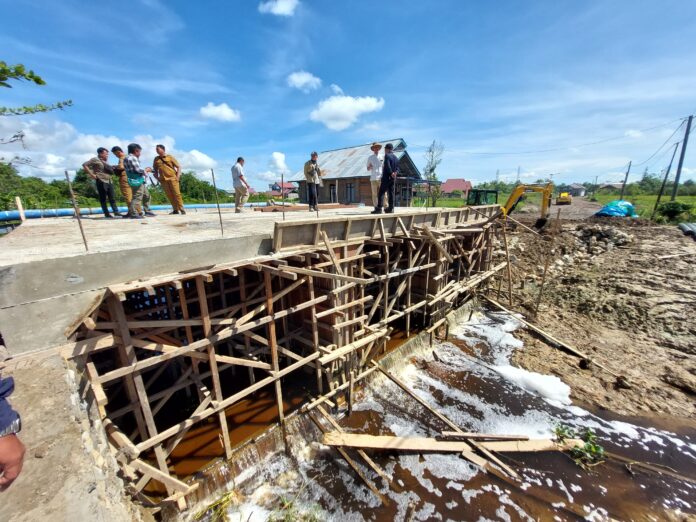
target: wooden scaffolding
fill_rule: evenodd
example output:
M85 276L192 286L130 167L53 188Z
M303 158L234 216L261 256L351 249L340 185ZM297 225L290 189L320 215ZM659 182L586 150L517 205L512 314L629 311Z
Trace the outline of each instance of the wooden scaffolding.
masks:
M148 503L175 502L184 509L186 496L198 486L174 475L167 459L195 424L215 419L221 442L220 455L230 459L232 449L225 410L267 386L274 392L281 427L284 423L283 382L291 373L300 377L310 391L305 407L343 400L352 401L353 386L378 367L372 364L389 348L387 343L394 328L409 333L436 329L446 321L445 316L464 301L470 292L506 265L490 266L498 205L400 215L364 216L275 223L273 254L245 261L112 286L70 333L74 341L64 353L83 369L112 448L129 481L131 493ZM153 483L167 494L155 501L143 491Z

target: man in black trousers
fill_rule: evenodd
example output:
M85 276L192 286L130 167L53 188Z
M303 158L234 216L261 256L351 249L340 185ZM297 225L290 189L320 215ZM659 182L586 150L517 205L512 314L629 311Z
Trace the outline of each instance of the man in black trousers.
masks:
M115 199L113 184L111 177L114 173L113 169L107 162L109 151L103 147L99 147L97 151L97 156L84 163L83 168L89 177L95 180L100 202L105 218L114 218L109 212L107 204L107 199L115 216L120 216Z
M395 191L395 185L397 176L399 172L398 160L396 156L393 152L393 145L389 142L385 147L385 155L383 163L382 175L380 188L377 201L377 205L371 214L381 214L383 211L382 207L384 196L386 193L388 197L388 208L384 211L387 213L394 213Z

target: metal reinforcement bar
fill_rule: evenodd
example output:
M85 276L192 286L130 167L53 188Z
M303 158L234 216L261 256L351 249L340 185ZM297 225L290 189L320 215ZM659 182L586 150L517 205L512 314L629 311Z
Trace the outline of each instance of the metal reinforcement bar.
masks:
M299 372L311 377L303 381L315 388L307 402L314 407L343 400L351 405L354 385L373 370L372 364L388 350L389 335L395 328L406 332L426 330L436 324L505 265L490 266L494 231L491 220L499 210L497 205L403 215L365 216L275 223L274 255L115 285L70 328L70 341L59 351L82 367L97 408L124 474L132 479L130 489L136 497L154 503L174 503L185 509L186 495L195 487L173 473L170 456L192 428L210 418L220 432L221 457L230 457L233 447L225 411L265 388L275 395L278 420L284 428L284 377ZM151 486L167 494L158 499L144 494Z

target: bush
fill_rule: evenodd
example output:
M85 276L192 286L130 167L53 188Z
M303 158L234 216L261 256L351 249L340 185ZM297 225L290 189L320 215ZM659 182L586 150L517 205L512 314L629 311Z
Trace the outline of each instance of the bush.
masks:
M692 205L676 201L671 201L664 203L660 204L658 208L658 213L666 218L671 221L676 220L678 217L692 209Z

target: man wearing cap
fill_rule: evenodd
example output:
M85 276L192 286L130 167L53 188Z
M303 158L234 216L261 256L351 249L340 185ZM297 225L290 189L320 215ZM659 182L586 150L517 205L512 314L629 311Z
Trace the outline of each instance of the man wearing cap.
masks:
M181 174L181 169L179 163L174 157L167 153L164 144L157 144L156 149L157 155L153 162L153 173L160 184L172 206L173 211L169 214L186 214L182 198L180 191L179 182Z
M372 199L373 206L377 207L378 196L381 182L383 163L382 159L377 155L382 146L374 141L370 148L374 153L368 157L367 164L367 170L370 174L370 180Z
M109 212L107 204L107 197L114 215L120 216L116 202L111 177L114 173L112 167L106 162L110 151L102 146L97 149L97 156L84 163L82 167L89 177L95 180L98 193L99 199L105 218L114 218Z
M388 206L385 213L394 213L395 191L395 184L398 173L399 173L398 160L396 156L393 152L393 145L389 142L385 147L385 155L383 163L381 182L376 205L372 214L381 214L383 210L383 204L385 193L388 197Z
M317 211L318 198L317 196L319 187L321 183L321 179L322 173L317 161L318 157L317 152L311 152L311 159L304 164L304 173L308 188L308 195L309 211Z

